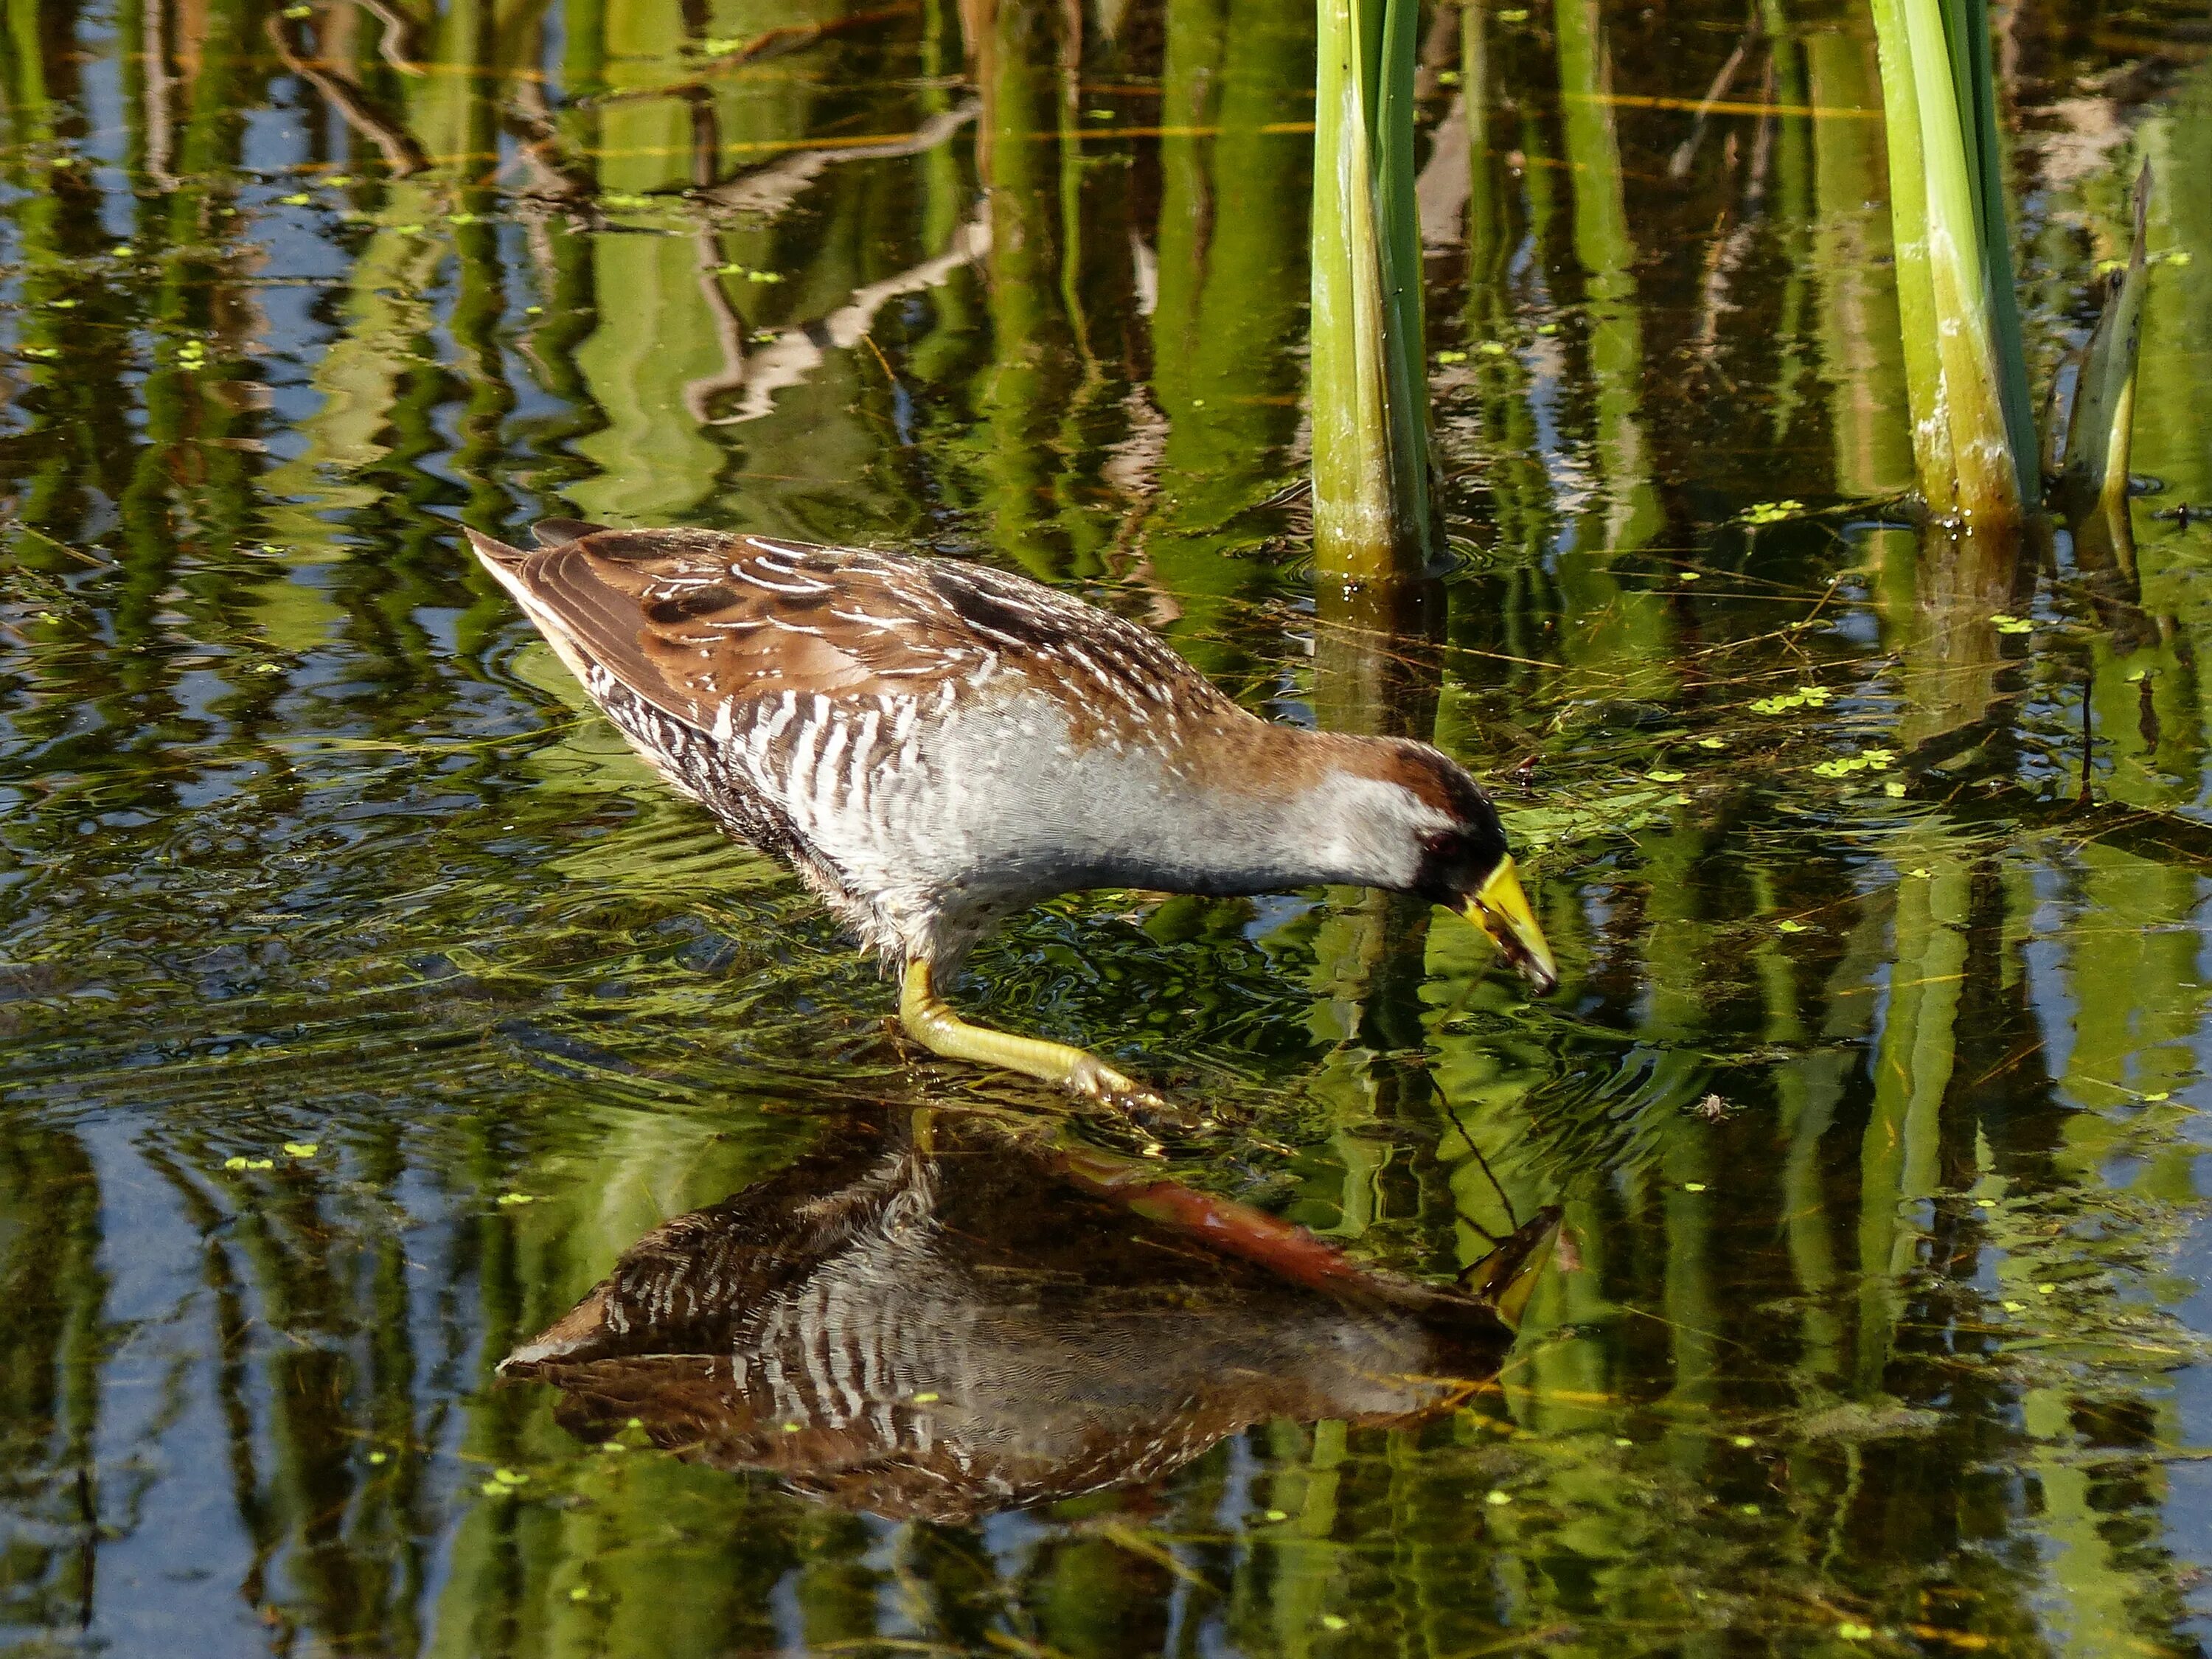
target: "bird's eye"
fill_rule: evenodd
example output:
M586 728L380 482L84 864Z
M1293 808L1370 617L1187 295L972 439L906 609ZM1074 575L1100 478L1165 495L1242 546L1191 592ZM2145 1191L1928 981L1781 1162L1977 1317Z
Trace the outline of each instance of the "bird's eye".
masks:
M1421 844L1425 854L1433 857L1441 858L1453 852L1458 844L1459 837L1452 831L1436 831L1424 836Z

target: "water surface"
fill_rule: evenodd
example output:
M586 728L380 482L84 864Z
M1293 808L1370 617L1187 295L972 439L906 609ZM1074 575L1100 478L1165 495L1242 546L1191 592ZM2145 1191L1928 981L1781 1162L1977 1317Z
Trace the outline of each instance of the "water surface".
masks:
M1298 501L1313 45L1310 8L1220 0L385 3L12 0L0 48L0 1620L28 1653L817 1655L2202 1654L2212 1635L2212 1237L2204 1215L2209 568L2212 447L2212 42L2201 6L2019 1L2000 17L2018 256L2037 381L2086 331L2141 161L2159 170L2135 466L2165 486L2135 502L2130 545L1923 550L1894 505L1910 475L1872 39L1855 3L1571 1L1443 11L1422 47L1422 192L1435 399L1455 568L1396 610L1315 596ZM785 875L651 781L455 541L550 513L926 548L1024 570L1151 624L1248 706L1279 719L1428 735L1496 781L1565 979L1533 1005L1474 931L1402 902L1332 889L1234 902L1097 894L1024 916L973 962L961 995L981 1018L1089 1043L1239 1121L1175 1153L1142 1213L1077 1179L1126 1144L1020 1081L914 1059L892 1033L893 992ZM498 1376L656 1228L709 1249L721 1218L838 1213L936 1231L866 1259L786 1242L776 1274L928 1349L882 1440L836 1407L861 1349L801 1341L782 1392L733 1429L725 1396ZM1194 1249L1159 1217L1184 1201L1302 1224L1393 1285L1442 1287L1550 1204L1565 1228L1510 1351L1450 1349L1425 1390L1428 1325ZM1036 1351L1097 1392L1093 1440L975 1356Z

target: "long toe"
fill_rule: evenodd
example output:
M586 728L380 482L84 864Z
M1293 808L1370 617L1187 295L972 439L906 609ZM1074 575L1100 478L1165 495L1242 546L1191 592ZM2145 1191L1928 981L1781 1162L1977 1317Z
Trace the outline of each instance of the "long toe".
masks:
M1067 1086L1074 1092L1127 1119L1138 1127L1155 1135L1187 1134L1212 1126L1209 1115L1178 1103L1087 1054L1068 1079Z

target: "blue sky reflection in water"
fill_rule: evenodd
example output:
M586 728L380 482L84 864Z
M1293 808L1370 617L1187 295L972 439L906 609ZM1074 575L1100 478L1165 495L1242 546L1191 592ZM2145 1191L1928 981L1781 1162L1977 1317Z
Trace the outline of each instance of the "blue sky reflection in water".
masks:
M2212 1628L2212 1235L2205 1223L2206 636L2212 464L2212 62L2202 7L2017 0L1998 41L2023 298L2038 387L2085 330L2142 159L2160 172L2134 465L2155 478L2123 548L1925 553L1887 504L1910 475L1871 37L1855 4L1557 3L1443 10L1423 42L1421 185L1436 405L1456 568L1401 615L1315 604L1297 502L1313 40L1305 8L1201 0L273 5L15 0L0 35L0 1620L27 1653L739 1654L2200 1654ZM1333 890L1237 903L1098 894L1026 916L974 961L963 995L986 1018L1090 1043L1243 1118L1135 1208L1100 1195L1115 1142L1017 1081L910 1060L888 1030L893 994L780 872L651 782L454 541L552 513L915 544L1028 571L1152 624L1249 707L1345 728L1421 731L1496 779L1566 984L1532 1006L1472 931L1401 902ZM846 1348L714 1310L569 1389L495 1376L647 1237L706 1285L719 1240L775 1238L784 1306L839 1307ZM1566 1232L1510 1354L1452 1349L1407 1306L1552 1203ZM1358 1306L1190 1249L1174 1203L1238 1205L1311 1228L1400 1290ZM746 1407L682 1356L704 1333L798 1380ZM891 1439L839 1403L884 1358ZM1040 1395L1087 1390L1086 1441Z

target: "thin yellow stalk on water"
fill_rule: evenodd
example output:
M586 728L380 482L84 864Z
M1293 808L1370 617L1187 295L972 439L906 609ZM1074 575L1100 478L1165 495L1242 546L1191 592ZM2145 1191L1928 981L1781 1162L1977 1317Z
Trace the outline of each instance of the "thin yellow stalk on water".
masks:
M1413 0L1319 0L1317 100L1312 256L1311 391L1315 531L1318 568L1344 581L1374 581L1421 571L1433 549L1418 218L1413 195L1412 100L1417 5Z

